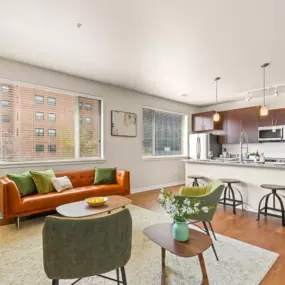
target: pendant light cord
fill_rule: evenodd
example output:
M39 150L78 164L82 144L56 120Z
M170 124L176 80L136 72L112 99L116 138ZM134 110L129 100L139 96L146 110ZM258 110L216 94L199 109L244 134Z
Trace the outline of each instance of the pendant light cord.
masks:
M263 79L264 87L263 85L264 89L263 91L264 95L264 101L263 104L264 102L263 106L265 107L265 67L267 66L263 66Z

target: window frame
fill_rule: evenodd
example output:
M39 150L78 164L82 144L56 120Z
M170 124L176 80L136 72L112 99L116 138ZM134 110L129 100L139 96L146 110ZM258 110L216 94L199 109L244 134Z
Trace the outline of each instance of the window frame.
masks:
M11 122L11 115L9 114L1 114L1 123L7 123ZM8 118L8 120L3 120L3 116L4 117Z
M45 148L44 144L35 144L35 152L39 152L44 153L45 152ZM43 150L37 150L37 146L43 146Z
M171 111L147 106L142 106L141 111L141 116L142 120L141 124L142 128L141 132L142 138L142 159L145 160L151 160L170 159L178 159L187 158L188 156L188 135L189 131L188 124L188 118L189 118L188 114ZM143 110L145 109L149 109L149 110L161 112L183 116L184 121L184 125L182 131L182 141L181 145L182 149L182 154L178 155L144 155L144 136L143 115Z
M44 112L40 112L36 111L35 114L35 120L39 121L43 121L44 119ZM42 119L37 119L37 114L42 114Z
M45 133L44 128L35 128L35 137L44 137L45 135ZM37 130L43 130L43 135L37 135ZM40 131L40 133L41 133L41 132Z
M48 144L48 153L56 153L57 151L57 145L55 144ZM54 146L55 146L55 150L52 150L51 152L51 147Z
M4 100L6 99L2 100L1 101L1 107L6 108L12 107L11 106L11 101L9 100ZM3 105L3 102L7 102L7 105Z
M56 129L52 129L48 128L48 132L47 133L48 137L56 137L57 136L57 132ZM54 134L50 135L50 131L54 131Z
M47 99L47 105L50 106L56 106L56 99L57 98L48 96ZM49 100L50 99L54 99L55 100L54 103L50 103Z
M75 92L71 90L52 87L29 83L21 81L6 79L0 77L1 83L11 85L20 85L26 87L43 90L44 91L60 93L65 93L63 94L74 96L78 98L77 102L79 102L79 97L87 98L92 100L96 100L100 101L100 113L99 132L100 136L99 138L100 148L100 152L98 157L77 157L70 159L60 159L31 161L11 162L0 162L0 169L7 169L18 168L19 166L26 167L45 166L43 167L49 166L51 167L57 165L77 165L80 163L89 164L93 166L94 162L99 164L105 162L105 150L104 123L105 117L103 96L96 94L79 92ZM75 106L75 111L79 122L79 106ZM80 126L75 121L75 128L79 128ZM37 96L46 97L41 95L36 94L33 96ZM78 131L77 138L81 137ZM34 103L37 104L35 98L34 99ZM39 104L40 105L44 104L44 102Z
M48 121L52 122L56 122L56 113L48 113ZM53 119L50 119L50 115L54 115L54 119L55 117L54 121Z
M38 105L43 105L44 103L44 96L40 95L36 95L35 93L35 98L34 103ZM37 101L37 97L39 97L43 98L43 101L41 102Z

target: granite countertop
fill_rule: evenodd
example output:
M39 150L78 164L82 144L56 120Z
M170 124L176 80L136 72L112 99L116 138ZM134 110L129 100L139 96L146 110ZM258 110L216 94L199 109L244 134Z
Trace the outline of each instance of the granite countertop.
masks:
M203 160L198 160L188 159L184 159L183 162L197 164L203 164L220 165L231 166L255 168L261 168L280 169L284 169L285 171L285 163L271 162L260 163L256 162L248 162L230 161L210 160L211 159Z

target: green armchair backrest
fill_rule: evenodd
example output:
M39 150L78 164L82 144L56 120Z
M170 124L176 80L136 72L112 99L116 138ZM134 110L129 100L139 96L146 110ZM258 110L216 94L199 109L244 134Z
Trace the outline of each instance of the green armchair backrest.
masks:
M116 213L97 218L74 219L52 216L47 216L43 229L43 251L44 269L49 279L71 279L87 277L105 273L124 266L130 258L131 252L132 228L132 221L129 209L125 209Z
M207 186L212 188L209 193L205 195L199 196L193 196L189 195L185 196L176 196L181 202L186 198L190 198L195 200L200 203L204 206L208 206L213 208L211 209L210 209L208 213L201 212L193 219L200 221L207 221L205 222L211 221L215 212L218 203L223 192L225 186L221 180L216 180Z

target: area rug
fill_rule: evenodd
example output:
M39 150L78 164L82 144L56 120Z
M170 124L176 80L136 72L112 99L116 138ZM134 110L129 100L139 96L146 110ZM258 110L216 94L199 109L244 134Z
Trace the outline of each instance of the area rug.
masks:
M46 276L43 269L42 252L42 238L41 233L44 220L44 217L28 220L21 223L21 228L18 232L14 225L0 227L0 285L50 285L51 281ZM211 285L255 285L259 284L271 267L277 258L278 254L220 235L217 235L217 240L215 244L220 259L217 263L211 247L204 253L204 257L209 279ZM133 240L132 255L130 260L126 267L127 278L129 285L160 285L160 271L161 267L160 262L161 253L159 247L144 236L142 232L145 227L160 222L168 222L172 221L164 214L156 213L131 205L129 207L133 220ZM197 257L189 258L183 258L177 257L167 252L166 256L167 272L166 270L167 280L166 284L173 285L182 285L201 284L202 277ZM83 279L76 284L80 285L84 284L93 285L113 285L117 283L96 277L92 277ZM61 280L60 285L68 285L73 282L70 280ZM114 272L110 272L109 276L115 277Z

